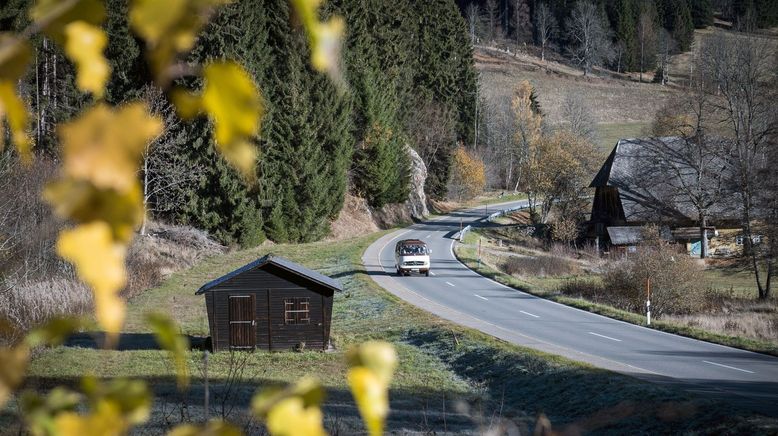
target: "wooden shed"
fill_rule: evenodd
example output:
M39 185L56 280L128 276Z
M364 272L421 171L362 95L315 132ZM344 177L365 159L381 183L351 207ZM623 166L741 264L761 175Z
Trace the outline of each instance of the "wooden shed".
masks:
M205 295L212 350L217 351L235 349L287 350L303 346L307 349L325 350L329 344L332 308L334 292L343 289L338 281L280 257L268 255L214 280L202 286L196 293Z

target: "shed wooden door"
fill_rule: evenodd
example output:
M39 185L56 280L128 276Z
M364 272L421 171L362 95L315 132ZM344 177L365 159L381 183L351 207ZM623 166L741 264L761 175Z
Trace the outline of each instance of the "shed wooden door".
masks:
M230 348L255 348L256 344L256 306L255 297L252 293L251 295L229 296Z

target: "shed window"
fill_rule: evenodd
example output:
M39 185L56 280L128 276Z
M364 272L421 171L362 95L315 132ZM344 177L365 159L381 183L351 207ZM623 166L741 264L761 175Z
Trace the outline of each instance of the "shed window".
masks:
M290 325L299 325L310 324L310 313L309 309L310 305L310 298L306 297L297 297L295 298L290 298L284 299L284 314L285 324Z

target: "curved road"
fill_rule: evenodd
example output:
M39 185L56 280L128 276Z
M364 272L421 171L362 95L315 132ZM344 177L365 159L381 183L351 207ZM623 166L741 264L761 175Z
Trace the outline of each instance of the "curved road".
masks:
M678 385L689 391L727 401L763 414L778 416L778 358L678 336L630 324L552 302L505 286L477 274L460 263L453 255L454 236L461 224L476 223L485 219L487 212L483 206L420 223L384 236L366 250L363 261L369 273L376 282L390 292L411 303L434 314L518 345L526 346L655 382ZM397 240L410 238L423 239L432 250L431 276L400 277L396 275L393 249ZM489 207L489 211L521 205L521 201Z

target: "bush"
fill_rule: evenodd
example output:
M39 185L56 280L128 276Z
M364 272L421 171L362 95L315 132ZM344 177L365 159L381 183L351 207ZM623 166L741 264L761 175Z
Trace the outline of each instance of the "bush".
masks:
M551 236L553 240L562 242L571 245L575 242L578 237L579 230L578 229L578 224L576 220L568 217L560 217L551 224Z
M616 262L606 269L603 279L604 288L611 300L620 300L625 305L624 309L638 313L645 313L646 285L650 277L651 301L652 315L658 318L666 313L681 314L697 313L706 309L710 304L707 291L703 283L702 268L696 261L687 255L679 252L673 247L662 242L654 243L650 242L639 247L639 252L635 255Z
M505 272L512 275L537 276L543 277L548 276L560 276L578 273L580 269L576 263L567 259L557 257L547 256L528 257L522 256L512 256L503 263L502 268Z

